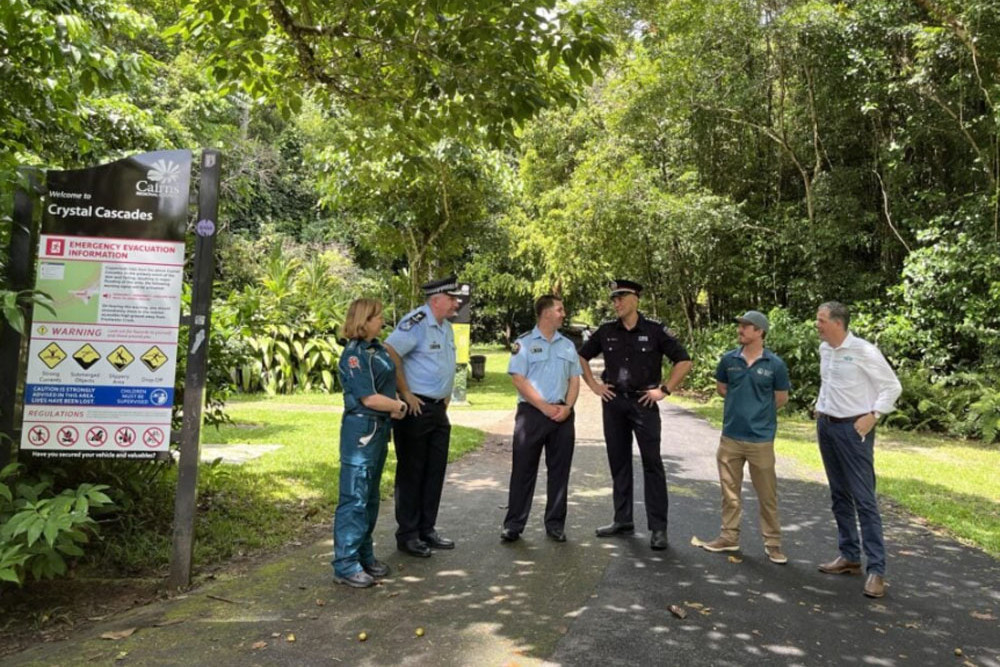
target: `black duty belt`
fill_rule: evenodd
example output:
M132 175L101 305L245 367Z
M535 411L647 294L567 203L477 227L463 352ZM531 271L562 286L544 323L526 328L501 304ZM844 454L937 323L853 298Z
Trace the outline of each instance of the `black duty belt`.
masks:
M823 419L832 423L853 423L865 415L863 414L846 417L837 417L823 413L816 412L817 419Z
M442 398L433 398L418 394L413 394L424 403L435 404L444 404L446 399Z
M635 390L620 390L616 388L612 388L616 395L621 396L627 398L640 398L646 395L649 389Z

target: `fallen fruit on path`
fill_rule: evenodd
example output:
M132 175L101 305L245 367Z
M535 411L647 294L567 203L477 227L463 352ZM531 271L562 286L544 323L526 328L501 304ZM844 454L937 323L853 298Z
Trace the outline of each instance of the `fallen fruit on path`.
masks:
M358 636L358 640L362 642L366 641L368 637L367 633L365 632L360 632Z
M418 637L422 637L425 633L424 628L420 627L417 627L415 631L415 635Z
M955 648L954 651L954 655L958 656L962 656L963 654L963 650L960 648Z

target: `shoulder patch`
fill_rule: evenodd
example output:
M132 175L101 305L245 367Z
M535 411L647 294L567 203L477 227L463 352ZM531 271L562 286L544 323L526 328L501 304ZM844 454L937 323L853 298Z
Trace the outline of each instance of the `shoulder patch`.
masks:
M664 333L676 339L677 337L676 333L667 326L665 324L662 328Z
M419 311L402 323L399 328L404 331L408 331L425 319L426 315L425 311Z
M360 369L360 361L357 356L351 355L348 359L348 366L353 369Z
M516 356L519 352L521 348L520 341L516 341L512 344L511 349L511 354Z

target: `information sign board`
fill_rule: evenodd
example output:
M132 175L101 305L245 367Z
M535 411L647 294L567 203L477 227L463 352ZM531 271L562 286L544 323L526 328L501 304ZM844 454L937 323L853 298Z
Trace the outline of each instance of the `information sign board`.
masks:
M21 452L34 457L156 458L166 454L173 402L192 155L189 151L157 151L86 169L48 172L37 266L36 289L51 295L56 316L37 308L31 325Z

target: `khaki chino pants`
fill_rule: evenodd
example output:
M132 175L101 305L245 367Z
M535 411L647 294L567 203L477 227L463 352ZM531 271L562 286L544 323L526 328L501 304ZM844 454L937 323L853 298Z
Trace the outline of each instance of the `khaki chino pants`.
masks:
M722 436L717 454L722 500L722 519L721 538L738 544L742 514L741 492L744 464L748 464L752 484L758 496L761 530L766 546L781 546L781 536L777 502L774 442L746 442Z

